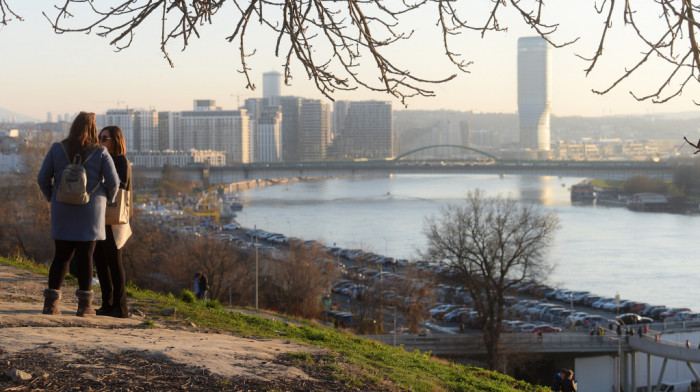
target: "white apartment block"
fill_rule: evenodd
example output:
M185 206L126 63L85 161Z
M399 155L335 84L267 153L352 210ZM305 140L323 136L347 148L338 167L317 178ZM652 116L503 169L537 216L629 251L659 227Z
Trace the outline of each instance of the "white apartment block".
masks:
M179 134L184 146L198 150L214 150L226 152L226 162L231 163L250 163L250 139L249 118L245 109L237 110L208 110L195 106L196 110L180 112L176 134Z
M189 151L175 151L171 150L157 151L135 152L127 155L134 166L143 167L162 167L165 165L178 166L183 167L194 164L201 164L212 167L217 166L226 166L226 155L224 151L210 151L212 150L203 151L192 149Z
M125 139L127 153L133 151L137 151L137 145L136 136L134 130L134 122L135 114L133 109L110 109L103 115L97 116L97 121L98 131L107 126L117 126L121 129Z

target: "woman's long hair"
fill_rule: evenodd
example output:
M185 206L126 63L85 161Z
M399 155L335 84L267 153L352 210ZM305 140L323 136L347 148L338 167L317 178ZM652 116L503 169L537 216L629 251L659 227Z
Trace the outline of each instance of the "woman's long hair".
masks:
M114 156L121 156L126 154L126 150L125 139L122 130L117 126L108 126L104 128L99 132L100 134L104 131L107 131L112 139L114 144Z
M92 147L99 147L95 113L80 112L72 123L68 137L61 142L67 143L67 148L71 163L76 153L80 153L83 160L86 158L86 151Z

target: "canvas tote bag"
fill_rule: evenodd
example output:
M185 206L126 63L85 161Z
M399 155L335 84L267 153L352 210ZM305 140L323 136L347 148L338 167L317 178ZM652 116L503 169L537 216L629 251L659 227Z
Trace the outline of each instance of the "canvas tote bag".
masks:
M130 192L124 189L120 188L119 189L114 203L107 202L105 220L105 225L119 225L129 223L129 214L130 208L129 204L131 200Z

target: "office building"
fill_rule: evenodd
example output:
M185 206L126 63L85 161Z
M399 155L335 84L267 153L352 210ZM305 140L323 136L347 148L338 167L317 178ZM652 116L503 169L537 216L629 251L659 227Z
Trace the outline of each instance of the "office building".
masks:
M300 144L299 140L301 105L302 101L301 98L288 96L280 97L280 106L282 110L281 132L282 148L282 157L285 162L296 162L300 161Z
M98 130L103 128L106 126L111 126L116 125L121 129L125 139L127 153L137 151L137 147L140 147L134 131L134 122L135 114L133 109L110 109L103 115L97 116L97 120Z
M185 148L182 144L182 138L177 138L176 129L179 118L179 112L158 112L158 146L157 150L163 151L168 150L173 150L177 149L182 150Z
M263 106L263 99L257 98L245 99L244 106L249 117L250 139L249 137L250 144L249 148L251 153L250 162L257 162L258 160L257 156L258 150L257 145L258 139L257 135L258 129L258 122Z
M550 46L547 41L540 37L523 37L518 40L518 104L520 127L520 144L521 148L530 150L545 151L550 149L551 84L551 78L550 74L551 62Z
M308 99L301 99L301 105L299 127L299 147L300 159L303 161L318 161L326 159L326 154L328 135L330 124L329 112L328 105L320 100Z
M342 131L334 140L334 152L337 158L348 159L366 158L370 159L385 158L393 156L393 123L392 106L390 102L382 101L359 101L349 102Z
M237 110L221 110L215 106L215 101L205 100L195 100L194 110L180 112L177 130L183 141L183 146L200 150L225 151L227 164L250 162L250 140L249 119L245 109Z
M261 162L278 162L282 161L282 154L281 133L280 133L282 118L282 112L280 107L265 107L258 118L257 140L256 144L257 148L256 157L256 161Z
M159 150L158 114L158 112L154 110L136 110L134 114L133 132L135 151L146 151Z

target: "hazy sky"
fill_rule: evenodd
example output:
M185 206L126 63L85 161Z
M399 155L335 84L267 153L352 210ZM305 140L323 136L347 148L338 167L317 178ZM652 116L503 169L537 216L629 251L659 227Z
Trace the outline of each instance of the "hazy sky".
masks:
M10 6L25 19L0 28L0 107L43 120L48 112L55 114L74 113L81 110L100 112L116 107L151 108L158 110L189 110L194 99L214 99L225 109L236 109L238 99L262 96L262 73L271 70L282 72L283 58L274 58L274 36L252 29L248 48L258 52L249 62L257 89L253 91L245 89L246 83L240 72L238 42L228 43L223 39L233 31L234 13L222 11L214 17L215 25L200 27L201 39L193 41L184 52L179 41L168 47L176 68L171 68L159 50L160 32L155 24L136 34L132 47L116 54L108 39L80 33L55 35L41 10L54 17L53 1L41 0L25 1L10 0ZM605 57L593 74L586 77L583 71L587 64L573 54L590 55L596 46L602 23L601 17L595 13L592 2L566 2L547 6L548 21L562 23L554 41L563 42L581 36L577 44L552 51L552 110L554 115L596 116L614 114L667 113L698 110L691 100L699 95L697 81L681 96L664 105L637 102L629 93L631 89L642 95L655 91L658 86L645 84L664 73L652 65L604 97L593 93L591 89L603 89L626 69L634 65L640 51L634 44L631 28L623 29L621 15L617 17L610 43L605 49ZM434 87L437 97L410 99L408 109L445 109L481 112L517 112L517 38L534 34L527 30L512 9L508 9L501 23L510 27L508 32L489 33L482 39L478 32L466 32L453 40L455 50L474 63L468 73L461 73L445 59L435 24L435 18L427 6L422 13L407 18L415 37L393 49L397 63L410 67L414 74L427 78L441 78L458 72L457 80ZM284 86L284 94L323 99L300 67L293 70L292 86ZM397 110L402 106L392 96L360 90L352 93L336 93L338 99L366 99L391 100ZM478 12L484 10L463 8L466 14L482 20ZM368 80L377 80L368 66L365 76ZM656 9L647 12L654 22ZM78 19L87 14L75 14Z

